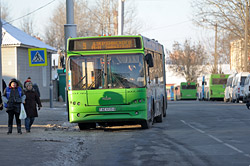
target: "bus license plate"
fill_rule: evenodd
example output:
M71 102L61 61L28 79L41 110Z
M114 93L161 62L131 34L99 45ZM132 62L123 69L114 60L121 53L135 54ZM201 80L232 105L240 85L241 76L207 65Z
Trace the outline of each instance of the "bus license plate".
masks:
M116 111L116 108L114 107L107 107L105 108L99 108L99 111L102 112Z

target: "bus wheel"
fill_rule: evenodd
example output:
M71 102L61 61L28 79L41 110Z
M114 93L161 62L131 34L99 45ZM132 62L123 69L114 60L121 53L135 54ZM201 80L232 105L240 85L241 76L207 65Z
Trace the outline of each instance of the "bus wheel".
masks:
M78 123L78 125L80 130L84 130L92 128L96 128L96 123Z
M151 119L149 120L145 120L141 122L141 128L143 129L147 129L151 128L153 124Z
M161 114L155 118L155 121L159 123L163 122L164 108L164 104L162 104L161 109Z
M153 110L151 110L151 118L147 120L142 121L141 124L141 128L144 129L148 129L152 127L154 121Z
M168 105L167 100L165 103L165 100L163 100L165 108L164 106L163 110L164 108L163 113L163 117L166 117L166 113Z

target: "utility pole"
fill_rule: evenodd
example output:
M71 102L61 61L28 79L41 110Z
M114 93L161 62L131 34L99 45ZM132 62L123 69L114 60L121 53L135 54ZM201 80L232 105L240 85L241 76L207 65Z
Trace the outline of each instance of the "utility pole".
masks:
M218 41L217 36L217 22L215 25L215 47L214 60L215 60L214 63L214 73L217 74L218 72L218 61L217 46L217 39Z
M67 23L64 25L65 39L65 53L67 49L67 41L69 37L77 37L76 32L76 24L74 24L74 4L73 0L66 0L66 19Z
M124 1L126 0L117 0L119 1L118 14L118 35L123 35L124 21Z
M245 24L245 34L244 49L244 70L242 71L246 72L248 71L247 66L248 68L248 29L249 13L249 5L247 1L246 4L246 9Z
M68 38L73 37L71 38L77 37L76 28L76 24L74 24L74 4L73 0L66 0L66 24L64 26L65 42L65 55L64 53L65 57L64 56L65 60L65 64L66 63L67 51L66 53L67 47L67 42ZM67 97L67 89L65 86L65 102L68 108Z

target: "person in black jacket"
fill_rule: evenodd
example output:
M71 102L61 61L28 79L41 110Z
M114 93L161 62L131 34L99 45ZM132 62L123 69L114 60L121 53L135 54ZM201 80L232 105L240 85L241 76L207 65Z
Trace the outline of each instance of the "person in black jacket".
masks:
M38 111L42 107L40 99L37 93L33 87L32 86L32 82L26 82L25 86L27 86L24 89L24 93L26 97L24 106L25 108L26 113L27 117L25 120L25 124L26 132L29 133L32 125L35 119L35 117L38 117L37 106L38 104Z
M21 107L21 103L24 103L25 101L25 96L21 87L18 86L18 83L16 79L11 79L11 81L9 83L8 87L6 87L3 93L3 101L7 109L6 111L8 114L8 130L7 134L11 134L12 133L12 129L14 116L15 116L17 126L17 130L19 134L22 134L21 127L21 121L19 118Z

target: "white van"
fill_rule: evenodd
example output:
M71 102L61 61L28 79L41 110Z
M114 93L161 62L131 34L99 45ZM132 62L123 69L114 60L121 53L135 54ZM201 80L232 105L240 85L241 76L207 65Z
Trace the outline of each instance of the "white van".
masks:
M233 81L237 73L235 73L230 75L229 74L229 78L228 76L226 87L224 93L224 102L229 102L227 101L231 102L232 101L232 97L233 85Z
M244 85L243 98L243 102L247 102L250 98L250 74L246 77Z
M233 81L233 87L232 98L232 102L237 102L238 104L239 100L243 100L243 91L245 90L243 90L246 77L250 74L249 72L241 72L237 74L236 75Z

